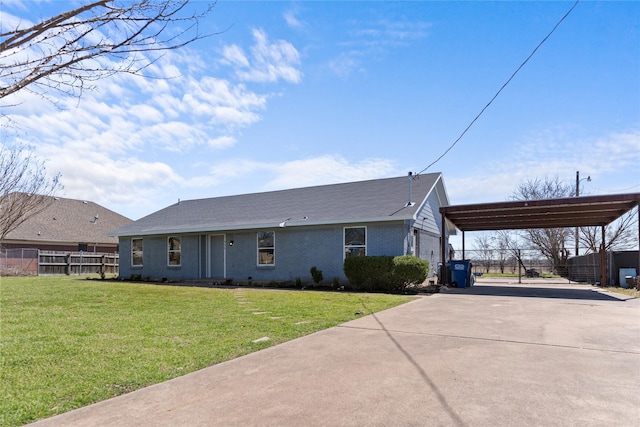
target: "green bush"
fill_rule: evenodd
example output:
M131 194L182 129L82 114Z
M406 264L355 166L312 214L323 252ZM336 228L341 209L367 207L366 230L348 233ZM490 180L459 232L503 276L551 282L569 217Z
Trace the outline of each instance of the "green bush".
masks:
M345 259L344 265L343 269L351 287L355 290L362 291L386 291L385 287L390 281L390 275L392 268L393 257L389 256L366 256L364 257L350 257Z
M373 292L400 292L406 290L409 285L422 283L426 279L429 269L429 262L410 255L393 257L389 256L346 257L344 264L344 271L351 287L355 290Z
M316 266L312 266L310 270L310 273L314 282L314 283L319 284L323 279L323 275L321 270L318 270Z
M411 284L421 284L426 280L429 270L429 262L411 255L407 255L405 256L398 256L393 259L393 268L394 290L405 291Z

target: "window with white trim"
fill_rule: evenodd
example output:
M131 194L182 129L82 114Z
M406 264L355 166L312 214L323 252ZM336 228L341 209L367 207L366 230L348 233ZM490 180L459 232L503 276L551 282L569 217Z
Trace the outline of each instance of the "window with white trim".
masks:
M356 256L366 256L366 227L344 227L344 242L345 258Z
M168 238L168 242L167 246L168 250L168 266L181 266L181 239L178 237L170 236Z
M257 263L262 266L275 265L275 232L271 231L263 231L257 233L257 248L258 258Z
M131 266L143 266L143 238L132 238L131 241Z

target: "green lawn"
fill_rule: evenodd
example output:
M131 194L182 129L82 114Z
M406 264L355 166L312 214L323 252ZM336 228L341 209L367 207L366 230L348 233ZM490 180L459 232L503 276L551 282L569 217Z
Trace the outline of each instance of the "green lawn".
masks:
M260 290L252 289L218 289L88 280L71 277L0 277L0 426L15 426L58 414L181 375L323 329L339 324L357 317L407 302L411 298L398 295ZM271 341L256 343L251 341L268 336Z

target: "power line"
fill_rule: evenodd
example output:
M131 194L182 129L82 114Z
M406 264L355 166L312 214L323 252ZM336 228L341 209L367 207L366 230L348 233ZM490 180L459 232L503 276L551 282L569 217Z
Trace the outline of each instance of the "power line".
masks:
M624 192L640 187L640 183L632 186L620 189L604 189L597 187L593 187L594 189L604 193L617 193Z
M457 144L484 112L493 102L516 75L533 56L537 51L555 31L559 26L569 15L576 7L580 0L576 0L572 6L556 24L553 28L532 51L529 55L520 65L506 82L502 86L478 114L470 123L453 143L434 161L418 173L418 175L423 173L440 160Z

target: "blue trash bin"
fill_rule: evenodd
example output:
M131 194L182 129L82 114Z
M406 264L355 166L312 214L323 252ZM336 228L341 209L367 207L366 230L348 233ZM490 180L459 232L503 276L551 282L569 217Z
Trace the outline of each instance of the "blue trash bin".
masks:
M469 260L450 260L451 281L451 285L460 288L471 287L471 264Z

